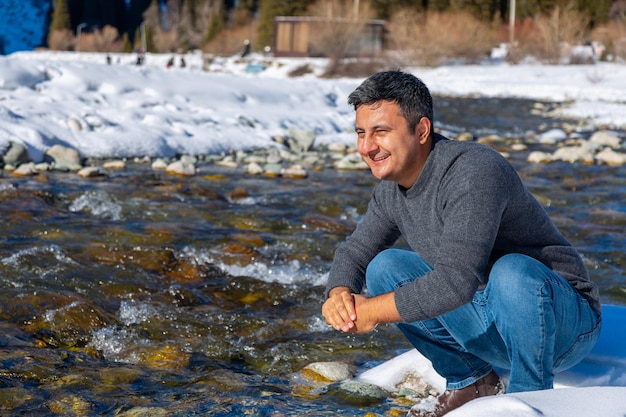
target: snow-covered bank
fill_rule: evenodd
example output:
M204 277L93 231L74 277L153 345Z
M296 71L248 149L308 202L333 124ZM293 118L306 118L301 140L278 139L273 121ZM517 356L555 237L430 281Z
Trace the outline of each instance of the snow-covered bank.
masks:
M37 162L52 145L59 144L75 148L85 157L172 156L176 154L203 154L264 147L272 144L272 137L291 129L315 132L318 142L353 141L353 110L346 104L346 97L361 79L320 79L314 75L326 64L324 60L283 59L270 61L260 72L248 72L250 61L222 58L208 61L200 54L186 54L184 67L165 68L170 55L147 55L145 66L136 66L134 54L113 56L109 66L103 54L32 52L0 57L0 148L6 148L11 140L27 145L32 160ZM622 98L626 87L626 66L602 63L584 66L509 65L501 63L481 66L451 66L410 69L427 83L434 93L459 95L510 96L545 100L572 101L562 110L566 116L589 117L593 122L618 128L626 126L626 101ZM315 71L303 77L289 78L289 71L307 62ZM261 56L252 62L262 63Z

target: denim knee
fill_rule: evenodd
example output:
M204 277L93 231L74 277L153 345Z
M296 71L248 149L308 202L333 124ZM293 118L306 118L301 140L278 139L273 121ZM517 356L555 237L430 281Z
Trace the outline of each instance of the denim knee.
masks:
M371 295L380 295L394 290L395 288L388 286L388 280L382 278L389 274L397 264L393 255L394 249L388 249L381 252L372 259L366 269L366 284L368 291Z
M416 252L408 250L393 248L381 251L377 256L375 256L369 264L366 271L366 283L368 291L371 295L378 295L390 292L410 282L432 270L432 269Z
M540 287L544 286L548 277L546 273L546 267L538 261L526 255L520 254L507 254L495 262L490 273L486 293L497 293L502 295L509 294L515 296L516 298L528 293L533 286Z

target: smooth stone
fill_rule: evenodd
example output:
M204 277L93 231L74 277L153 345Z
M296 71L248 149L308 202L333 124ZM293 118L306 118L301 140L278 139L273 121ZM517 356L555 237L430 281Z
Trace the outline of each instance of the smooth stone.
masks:
M388 398L389 393L379 386L354 380L349 380L334 384L329 388L329 392L337 396L350 404L363 405L368 405L381 402Z
M30 160L26 147L22 144L17 142L11 141L8 148L3 157L4 164L10 165L17 166L21 164L29 162Z
M82 168L80 155L77 150L71 148L56 144L54 145L46 151L46 155L53 159L54 163L53 167L57 170L78 170Z
M126 167L126 163L124 161L120 160L111 160L113 161L108 161L103 164L103 167L107 169L123 169Z
M264 173L264 171L262 167L257 163L256 162L252 162L245 166L244 171L252 175L259 175Z
M82 123L77 119L72 117L69 117L67 121L67 125L70 130L75 131L82 131L83 129Z
M367 165L362 159L360 155L356 153L348 154L339 160L335 164L335 168L342 170L357 170L368 169Z
M106 176L106 174L98 167L86 167L79 170L78 173L79 176L85 178L90 178Z
M555 144L563 140L567 139L567 133L562 129L551 129L539 135L539 142L543 144Z
M170 174L186 176L191 176L195 175L196 171L195 164L187 163L183 161L179 160L172 163L167 166L166 172Z
M591 136L589 140L590 142L599 144L611 147L611 148L616 149L620 148L621 143L621 139L617 135L617 134L611 131L597 131Z
M553 155L553 160L560 160L571 163L580 162L588 164L594 164L594 154L585 147L567 147L563 147L556 150Z
M166 170L168 165L162 158L157 158L156 160L152 162L151 167L152 169L159 170Z
M305 178L308 176L307 172L302 166L298 165L293 165L287 168L281 169L281 174L283 177L294 178Z
M37 175L39 173L38 172L35 168L35 167L34 163L30 162L28 163L22 164L14 170L11 174L11 176L20 177L24 177Z
M316 362L308 365L303 369L303 373L306 377L309 372L313 374L314 379L318 380L320 379L329 382L336 382L349 379L353 377L354 367L342 362Z
M617 152L611 148L606 148L595 155L595 159L600 162L604 163L608 165L622 165L626 164L626 153Z
M554 161L552 154L545 152L537 151L533 151L528 155L527 160L528 162L533 163L549 163Z

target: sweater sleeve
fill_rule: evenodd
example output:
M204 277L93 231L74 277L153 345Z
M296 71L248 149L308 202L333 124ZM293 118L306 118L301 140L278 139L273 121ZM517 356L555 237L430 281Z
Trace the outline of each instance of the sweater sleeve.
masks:
M355 230L345 241L340 244L336 250L326 287L326 297L332 288L343 286L349 287L354 293L361 293L365 284L365 271L370 261L381 251L393 245L399 237L400 233L396 225L387 214L379 202L381 195L380 184L374 191L366 213L357 226Z

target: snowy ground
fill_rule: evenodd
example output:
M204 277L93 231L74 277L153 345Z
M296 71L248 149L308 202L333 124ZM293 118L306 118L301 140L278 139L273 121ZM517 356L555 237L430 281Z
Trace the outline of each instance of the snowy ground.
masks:
M308 62L318 73L323 70L324 60L283 59L266 62L260 56L247 61L224 58L214 59L210 64L199 54L185 54L185 68L180 68L181 56L175 56L174 67L166 68L170 55L147 55L144 66L135 66L135 54L111 56L111 65L106 65L106 55L44 52L26 52L0 57L0 150L12 140L27 144L32 159L38 162L49 147L58 143L76 148L86 157L173 156L177 154L202 154L272 145L272 136L284 134L289 128L317 132L317 143L339 141L353 143L353 111L346 103L346 96L360 83L360 79L320 79L313 73L296 78L286 76L291 70ZM525 65L512 66L501 63L479 66L453 66L411 69L437 94L480 94L488 96L510 96L571 102L565 110L568 116L587 117L597 124L626 128L626 65L610 64L559 66ZM263 71L253 72L261 61L267 64ZM202 71L203 66L211 71Z

